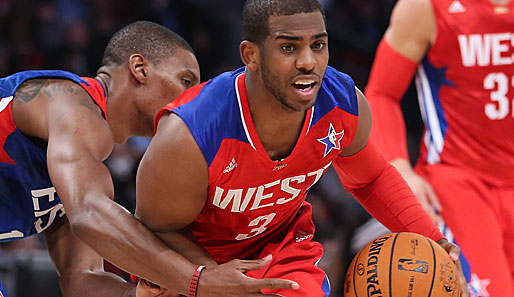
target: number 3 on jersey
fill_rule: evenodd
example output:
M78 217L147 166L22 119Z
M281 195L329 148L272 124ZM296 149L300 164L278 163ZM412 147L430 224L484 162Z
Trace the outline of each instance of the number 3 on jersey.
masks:
M250 234L239 234L236 238L236 240L243 240L251 238L260 234L267 230L266 226L273 220L276 215L276 213L271 213L267 215L260 216L250 222L248 226L250 227L259 226L255 228L253 228L250 232ZM262 224L261 221L265 221Z
M484 80L484 88L487 90L493 90L490 94L490 98L494 103L489 103L485 104L485 113L489 119L494 120L499 120L503 119L508 115L509 111L509 106L510 100L506 96L509 90L509 78L503 73L499 72L497 73L491 73L486 76ZM514 75L510 82L511 86L514 87ZM514 117L514 107L512 116ZM512 103L514 106L514 98Z

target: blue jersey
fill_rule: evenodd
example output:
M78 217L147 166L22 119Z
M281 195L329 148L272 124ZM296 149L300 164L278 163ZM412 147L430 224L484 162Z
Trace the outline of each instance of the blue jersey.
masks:
M12 108L12 102L15 92L22 83L30 79L39 78L58 78L71 80L82 86L89 94L95 103L99 105L105 116L105 93L100 83L92 78L82 78L74 74L63 71L28 71L19 73L0 79L0 242L12 240L42 232L65 213L62 203L51 182L47 166L46 150L35 144L18 129L13 121Z

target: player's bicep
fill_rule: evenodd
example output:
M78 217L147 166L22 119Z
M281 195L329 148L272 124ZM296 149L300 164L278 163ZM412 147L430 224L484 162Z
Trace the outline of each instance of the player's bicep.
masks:
M208 177L208 170L206 162L201 151L186 125L178 116L172 114L161 118L156 134L153 138L139 166L136 185L137 193L136 216L150 229L157 232L165 232L180 229L192 223L203 207L207 197Z
M385 39L392 48L407 58L415 62L419 62L423 58L431 43L435 41L436 33L436 27L434 15L430 0L400 0L397 3L391 15L390 24L385 34Z
M357 130L354 138L351 144L342 151L340 155L343 156L349 156L354 154L358 152L364 148L367 144L371 128L371 113L368 102L362 93L358 88L355 88L358 101L358 109L359 113Z
M109 172L103 163L112 150L113 144L113 137L108 125L98 114L86 107L74 106L63 112L63 115L50 122L47 155L48 167L51 179L65 206L67 212L71 212L82 206L82 202L86 202L85 195L94 194L111 197L113 196L113 187Z

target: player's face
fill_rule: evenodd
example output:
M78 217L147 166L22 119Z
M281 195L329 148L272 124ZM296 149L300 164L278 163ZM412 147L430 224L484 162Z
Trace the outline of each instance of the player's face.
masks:
M147 95L151 97L149 109L153 117L162 107L171 102L187 89L200 83L200 69L196 58L193 53L183 49L176 49L173 56L158 63L153 72L153 77L148 79L148 83L152 85L148 89L149 93Z
M269 25L270 34L266 39L261 49L261 61L260 68L263 82L268 91L273 94L276 99L286 107L295 111L305 111L314 105L329 59L328 44L328 37L323 17L321 12L304 13L287 16L270 16Z

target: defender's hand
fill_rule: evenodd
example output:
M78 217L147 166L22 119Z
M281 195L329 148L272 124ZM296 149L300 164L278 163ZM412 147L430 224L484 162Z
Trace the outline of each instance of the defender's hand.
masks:
M441 222L441 218L438 214L442 209L438 198L436 194L431 185L414 171L408 161L403 159L397 159L391 162L391 164L396 167L411 189L417 198L423 208L438 227Z
M226 297L247 296L281 296L277 294L267 294L261 293L261 289L286 289L297 290L300 286L295 282L290 280L278 279L257 279L248 277L244 274L248 271L261 269L269 264L272 258L270 255L262 259L254 260L234 260L210 269L205 269L202 273L199 281L197 297L207 297L222 296Z
M467 282L463 273L462 267L459 258L461 251L460 247L454 244L449 242L445 239L442 239L438 241L439 245L445 249L456 264L458 271L461 290L461 297L470 297L470 293L467 284Z
M177 297L184 296L179 294L172 292L148 281L143 279L140 279L137 285L136 290L136 297Z

